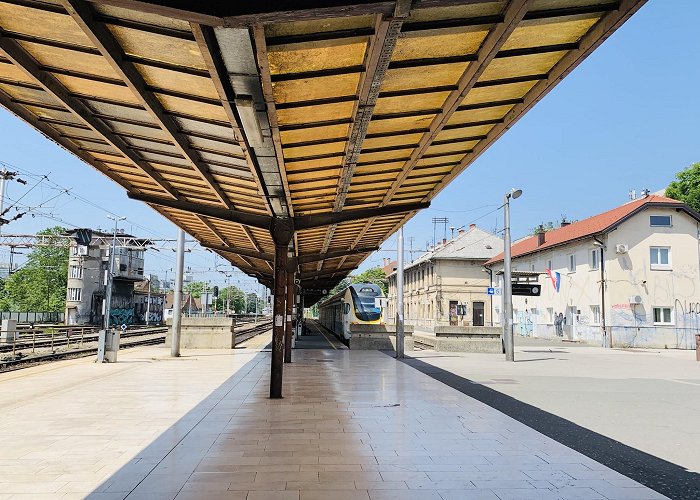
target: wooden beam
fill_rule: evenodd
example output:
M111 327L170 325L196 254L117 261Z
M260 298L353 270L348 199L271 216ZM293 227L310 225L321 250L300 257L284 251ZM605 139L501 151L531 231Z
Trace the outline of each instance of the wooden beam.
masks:
M105 26L95 20L95 14L90 4L82 0L61 0L62 5L91 41L116 73L129 88L137 99L163 131L172 141L175 147L201 177L219 200L227 208L235 208L230 199L215 180L210 172L208 167L201 159L198 152L192 148L185 134L181 133L177 123L172 116L168 115L163 106L153 92L149 90L145 81L133 63L129 62L124 51L112 34Z
M420 159L425 153L435 138L439 134L488 66L497 54L526 14L533 0L511 0L506 9L501 23L494 25L486 37L475 57L476 61L468 65L466 69L460 78L456 90L452 91L444 103L442 109L435 117L430 126L430 131L423 136L418 147L414 149L409 160L405 164L402 171L385 195L382 203L388 203L396 192L407 178Z
M381 207L350 210L346 210L336 213L332 212L294 217L294 224L295 230L300 230L326 226L339 223L396 214L424 209L430 207L429 203L412 203L410 204L394 204Z
M473 151L465 156L456 168L447 175L425 196L425 200L431 200L458 175L471 164L491 145L523 116L529 110L551 91L558 83L572 71L593 51L598 47L647 2L644 0L622 0L618 8L609 12L588 31L579 41L578 48L570 51L551 69L547 77L538 81L525 96L522 103L510 110L500 123L493 127L489 132L486 139L482 140L474 147Z
M267 52L267 46L264 28L260 25L256 24L252 29L252 38L257 62L260 74L260 81L266 105L267 116L276 155L276 160L285 195L287 208L289 216L294 216L294 209L286 171L285 159L281 140L279 123L277 117L276 107L272 84L272 79Z
M181 210L195 214L206 216L259 228L261 229L270 230L272 222L272 218L266 215L255 214L220 208L215 206L181 200L172 200L150 195L139 194L135 193L127 193L130 198L152 204L171 208Z
M262 174L254 152L250 145L243 129L240 125L241 120L236 108L232 104L235 100L236 96L229 79L227 70L221 58L221 50L212 27L191 23L191 28L208 69L209 74L220 98L222 104L233 129L236 140L243 143L244 152L250 170L255 180L260 195L266 199L265 207L268 214L272 215L272 209L269 203L269 196L262 182Z
M270 262L274 262L274 255L260 252L253 251L236 247L225 245L216 245L204 243L200 243L202 247L208 248L228 253L236 254L241 256L253 258Z
M66 106L66 111L71 112L94 131L105 139L115 150L127 158L169 195L176 200L179 196L178 192L147 162L141 159L120 136L115 133L102 121L94 116L92 110L76 98L72 97L63 84L52 75L41 70L38 64L25 50L19 43L13 40L0 36L0 50L20 69L34 80L48 93Z
M302 264L320 261L351 255L373 252L379 250L379 247L368 247L366 248L357 248L353 249L315 254L302 254L297 257L297 263Z

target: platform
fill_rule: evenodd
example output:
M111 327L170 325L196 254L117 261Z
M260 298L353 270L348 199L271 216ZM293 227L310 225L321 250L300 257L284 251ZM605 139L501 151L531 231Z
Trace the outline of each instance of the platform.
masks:
M284 400L269 400L269 353L260 351L266 343L262 335L246 350L197 352L184 350L181 359L170 359L165 348L150 347L121 352L119 364L97 365L86 358L0 375L0 404L3 409L0 432L0 499L162 499L312 500L332 498L336 500L566 498L664 498L658 494L403 363L381 352L340 350L295 350L293 364L284 366Z

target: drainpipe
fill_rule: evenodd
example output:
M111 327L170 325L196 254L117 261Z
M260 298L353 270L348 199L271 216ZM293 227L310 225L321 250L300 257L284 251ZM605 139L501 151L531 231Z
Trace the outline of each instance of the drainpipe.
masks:
M593 237L594 241L600 246L600 270L601 292L601 327L604 341L608 344L603 347L613 348L612 330L607 336L606 327L605 302L605 257L604 253L605 247L604 243L596 237Z
M489 295L490 305L490 326L493 327L493 295ZM491 268L484 266L484 271L489 273L489 286L493 288L493 272Z

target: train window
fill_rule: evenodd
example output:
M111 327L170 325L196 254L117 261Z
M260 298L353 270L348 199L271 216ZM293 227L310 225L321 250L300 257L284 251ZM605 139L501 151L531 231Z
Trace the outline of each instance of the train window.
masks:
M350 304L348 303L344 303L344 314L349 314L350 310Z
M360 293L369 294L375 296L380 294L375 290L371 288L367 287L360 289Z

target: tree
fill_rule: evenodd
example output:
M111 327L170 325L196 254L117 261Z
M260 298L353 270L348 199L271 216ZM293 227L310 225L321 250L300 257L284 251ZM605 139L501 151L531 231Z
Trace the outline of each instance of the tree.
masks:
M381 267L377 266L378 267L371 268L358 275L352 277L352 283L372 283L378 285L383 291L385 295L388 293L388 286L386 274Z
M341 291L349 286L353 281L352 277L347 277L342 280L332 289L328 292L327 296L330 297Z
M184 292L191 295L195 298L200 298L205 288L205 282L199 281L195 281L186 284L183 288Z
M549 222L543 223L539 225L532 228L530 234L533 235L537 235L540 230L541 227L545 232L553 230L555 226L554 222L550 221Z
M24 266L4 280L0 294L0 307L5 311L63 312L65 308L67 282L68 248L60 244L56 241L55 245L44 247L35 247L28 255ZM57 236L65 232L64 228L57 226L43 230L38 233L42 235Z
M671 182L665 192L666 196L685 203L693 209L700 212L700 161L692 164L687 168L681 171L676 174L677 181Z

